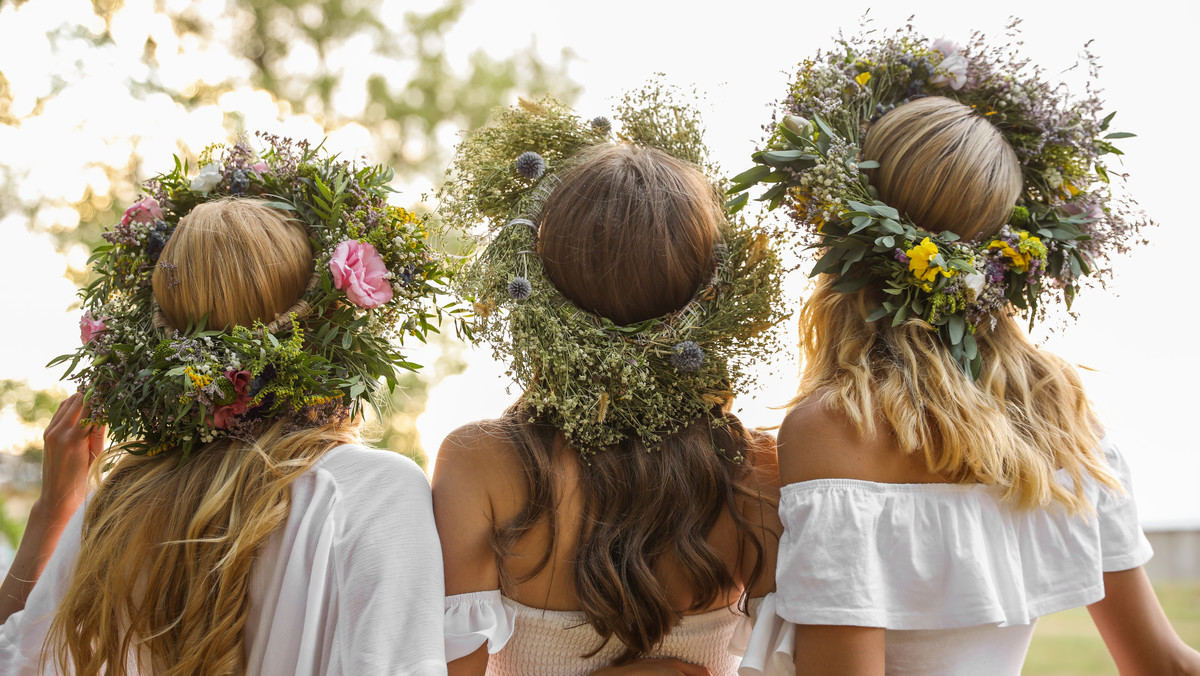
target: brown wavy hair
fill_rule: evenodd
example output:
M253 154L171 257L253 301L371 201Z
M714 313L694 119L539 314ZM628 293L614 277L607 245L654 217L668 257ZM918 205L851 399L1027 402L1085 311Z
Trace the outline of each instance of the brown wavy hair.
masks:
M1062 359L1034 346L1017 323L1010 308L976 333L983 370L974 382L968 379L929 324L915 317L893 328L888 321L866 322L866 316L883 302L881 290L869 287L847 294L834 291L835 275L824 274L805 303L800 315L800 343L804 367L796 403L816 394L834 412L845 416L863 436L874 436L877 415L887 422L888 432L902 453L920 453L928 470L951 481L994 485L1023 508L1059 504L1074 512L1089 510L1082 479L1087 474L1115 487L1099 451L1096 419L1076 371ZM862 156L881 162L872 177L882 200L908 214L918 227L934 231L945 229L967 238L986 238L1001 229L1021 189L1020 167L1012 150L991 124L960 103L941 97L928 97L895 108L869 129ZM1073 478L1073 488L1055 480L1055 471L1062 468Z
M754 460L775 450L769 436L747 432L735 417L718 408L652 447L632 436L622 443L595 452L579 463L579 491L583 504L576 546L575 588L582 611L603 641L589 657L614 638L625 646L621 661L649 652L680 620L683 613L672 605L659 568L669 560L678 566L694 595L688 612L708 607L743 581L747 590L762 576L767 534L758 532L742 512L749 504L773 510L756 488ZM583 161L566 171L542 210L538 246L550 278L566 298L622 325L660 316L683 306L712 272L721 211L716 190L697 169L658 150L618 144L593 151ZM547 523L551 539L543 558L522 581L539 573L549 562L557 538L555 472L566 444L560 432L518 402L501 420L502 431L516 448L524 468L529 500L514 518L496 529L493 539L503 587L513 583L503 564L519 540L540 523ZM707 539L720 519L728 513L738 532L738 561L749 548L755 552L755 564L742 581ZM712 425L713 418L727 417L725 426Z
M245 672L244 628L248 612L251 569L268 538L287 518L290 507L289 484L334 446L359 441L357 424L343 423L295 431L295 421L274 421L252 441L225 437L209 444L181 463L170 457L150 458L125 454L120 446L107 450L92 468L99 487L86 506L78 560L49 632L42 662L52 659L63 673L125 676L131 669L175 676L240 674ZM207 314L213 326L269 321L296 302L313 269L313 257L305 228L284 213L250 199L204 202L182 219L159 259L174 266L179 277L154 276L154 295L171 324L179 329ZM98 468L112 462L114 466L101 481Z

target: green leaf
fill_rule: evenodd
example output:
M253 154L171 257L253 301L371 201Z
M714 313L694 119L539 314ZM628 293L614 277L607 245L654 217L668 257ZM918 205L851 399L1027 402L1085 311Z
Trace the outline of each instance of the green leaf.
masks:
M870 280L870 276L865 274L859 274L859 275L845 279L839 282L832 287L836 291L843 293L851 293L864 287Z
M761 153L759 157L764 161L770 163L775 163L786 164L796 160L803 158L808 154L801 150L784 150L780 151L768 151Z
M898 326L906 320L910 311L908 305L901 305L897 310L892 322L892 327Z
M900 225L900 224L890 218L884 218L884 220L878 222L886 230L894 234L903 234L904 230Z
M964 351L968 359L975 360L979 355L978 345L974 335L968 333L963 336L963 343Z
M758 165L737 175L730 180L733 184L748 183L753 184L763 179L773 171L771 167L763 165Z
M888 309L884 307L880 307L873 311L866 317L866 322L872 322L877 321L885 316L889 313Z
M873 160L866 160L868 161L859 162L857 166L859 170L874 169L880 167L880 162Z
M725 203L725 209L730 214L736 213L742 209L748 203L749 193L743 192Z
M1113 139L1130 138L1138 136L1134 133L1124 132L1115 132L1106 135L1102 138L1107 139Z
M1110 123L1116 114L1116 111L1114 111L1107 115L1101 122L1100 130L1104 132L1108 128Z
M814 277L827 271L840 261L845 254L846 250L839 248L831 248L817 261L808 277Z
M965 321L961 315L955 314L948 317L947 326L948 334L952 344L958 345L962 342L965 330Z
M821 132L822 132L829 137L839 137L824 120L819 116L815 116L814 120Z
M894 208L880 202L876 202L868 211L875 213L882 218L894 220L900 220L899 212Z

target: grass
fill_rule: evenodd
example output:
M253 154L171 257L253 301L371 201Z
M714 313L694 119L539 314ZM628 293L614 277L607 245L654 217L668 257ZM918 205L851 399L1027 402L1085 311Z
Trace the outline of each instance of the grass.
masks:
M1119 676L1117 671L1085 608L1077 608L1041 618L1036 629L1023 672L1023 676ZM1156 583L1155 589L1168 617L1183 640L1193 647L1200 648L1200 582Z

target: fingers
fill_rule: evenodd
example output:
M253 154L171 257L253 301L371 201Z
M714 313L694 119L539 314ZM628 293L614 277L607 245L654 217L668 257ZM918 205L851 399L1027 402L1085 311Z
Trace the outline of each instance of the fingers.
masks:
M106 444L105 436L106 432L106 426L102 425L91 427L88 441L89 443L89 450L90 460L94 460L103 450Z
M87 442L90 448L98 443L102 445L103 441L103 427L97 427L90 425L81 425L80 421L85 417L84 396L81 392L72 395L62 402L45 431L43 437L47 445L57 446L78 444ZM98 429L100 430L99 442L97 442L95 436Z
M61 402L44 433L44 439L48 441L52 438L56 438L63 434L65 430L75 426L81 416L83 395L77 392Z

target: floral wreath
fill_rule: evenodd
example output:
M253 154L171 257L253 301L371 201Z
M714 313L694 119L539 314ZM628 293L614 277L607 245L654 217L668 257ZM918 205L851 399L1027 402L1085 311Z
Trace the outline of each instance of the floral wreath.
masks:
M982 366L975 331L1012 307L1028 316L1030 325L1044 316L1047 298L1070 305L1086 275L1104 281L1112 257L1139 243L1138 230L1152 223L1127 200L1113 198L1105 156L1122 154L1111 142L1134 134L1107 132L1114 113L1101 118L1099 92L1089 87L1086 99L1070 98L1063 85L1049 85L1041 71L1018 56L1012 43L990 48L978 32L964 48L946 40L928 41L908 27L886 37L840 39L838 49L802 62L786 100L783 122L775 126L767 148L752 155L757 166L733 178L728 206L733 212L745 206L751 185L770 185L760 197L771 210L784 205L800 232L784 232L822 253L809 274L838 274L835 290L851 293L869 284L880 284L888 298L868 318L868 322L889 318L893 326L916 317L937 328L942 340L968 377L976 378ZM927 232L881 201L865 172L880 165L860 155L860 140L871 122L901 104L923 95L939 95L960 101L993 123L1017 153L1024 185L1010 219L995 237L964 243L952 232ZM1097 72L1094 56L1085 54L1091 77Z
M97 247L91 259L94 280L83 291L82 347L50 363L70 362L66 372L86 393L91 421L108 425L110 439L132 454L156 455L177 449L184 460L201 446L225 435L251 438L258 421L285 416L298 427L319 425L341 416L358 414L366 403L377 410L382 377L390 391L397 384L397 370L420 368L402 357L394 345L410 335L422 340L442 311L433 300L448 280L448 273L434 255L422 220L404 209L386 204L392 172L382 166L358 167L325 155L305 143L260 133L268 148L258 157L244 140L228 147L213 146L201 153L199 174L189 179L189 166L177 158L173 171L146 182L147 195L127 209L119 223L102 233L107 243ZM316 261L313 276L300 301L272 321L222 331L205 328L203 320L181 332L169 327L154 300L150 279L158 266L170 275L176 268L158 258L181 218L202 202L231 197L255 197L301 221L308 230Z
M776 348L772 327L785 318L780 309L780 262L765 233L739 220L724 223L713 275L680 311L626 326L577 307L557 290L547 276L535 243L542 204L556 184L558 172L576 162L586 148L614 142L613 123L603 116L585 122L550 97L502 111L494 122L463 140L449 172L439 215L449 224L467 230L482 223L491 234L484 248L456 279L460 295L474 304L475 318L469 327L471 335L491 342L496 358L511 363L508 373L525 389L520 402L533 414L560 429L575 448L585 455L635 436L652 445L706 415L715 426L726 421L722 410L749 379L743 367ZM693 108L672 104L669 93L654 85L626 96L615 114L622 130L614 139L661 149L709 170L698 115Z

